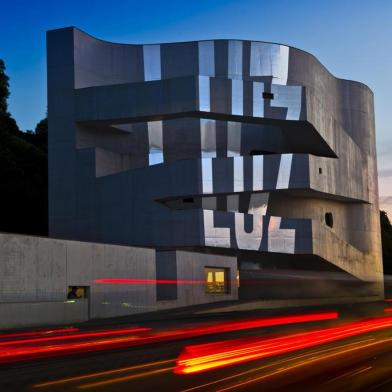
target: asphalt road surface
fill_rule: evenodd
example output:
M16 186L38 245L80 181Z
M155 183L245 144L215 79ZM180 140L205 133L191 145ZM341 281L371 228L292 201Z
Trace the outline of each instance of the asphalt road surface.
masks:
M0 391L83 391L223 391L240 390L263 391L392 391L392 313L388 311L377 309L378 315L344 315L339 311L336 318L331 311L292 310L287 314L262 315L254 314L227 315L225 319L209 318L152 322L147 321L134 325L113 325L92 330L51 332L28 336L0 335Z

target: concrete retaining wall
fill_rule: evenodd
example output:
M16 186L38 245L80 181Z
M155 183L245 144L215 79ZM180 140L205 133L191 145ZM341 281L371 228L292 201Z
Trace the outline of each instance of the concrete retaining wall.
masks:
M43 325L58 324L65 325L69 323L76 323L88 320L88 299L80 299L73 301L59 301L37 302L4 303L0 303L0 329L17 328L22 328L37 325Z
M181 251L168 252L168 257L175 258L176 280L204 280L204 266L229 267L232 285L230 292L226 294L214 295L205 293L205 284L178 285L176 298L168 301L157 301L156 284L99 284L94 281L101 279L156 279L156 251L151 249L72 241L11 234L0 234L0 328L4 329L44 324L64 324L84 321L90 318L98 318L113 317L224 300L237 299L238 295L237 287L234 283L237 266L236 258ZM87 286L89 290L88 300L78 300L74 303L66 302L68 286Z

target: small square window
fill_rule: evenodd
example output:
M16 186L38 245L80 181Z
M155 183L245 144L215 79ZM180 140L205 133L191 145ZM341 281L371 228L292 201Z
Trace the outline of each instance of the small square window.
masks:
M225 268L206 267L205 270L206 289L206 293L217 294L225 294L229 292L228 277L229 273L229 269Z
M274 94L269 92L263 92L263 99L267 99L271 100L274 99Z
M322 168L319 168L319 174L322 174Z
M67 292L67 299L70 300L77 299L81 299L88 298L88 294L89 288L88 286L69 286Z

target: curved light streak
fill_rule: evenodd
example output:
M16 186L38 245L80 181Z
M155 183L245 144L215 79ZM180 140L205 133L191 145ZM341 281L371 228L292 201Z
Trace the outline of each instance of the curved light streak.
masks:
M371 320L356 322L337 327L326 328L319 330L304 333L292 334L277 338L268 339L264 338L236 339L201 345L191 346L187 346L178 358L175 373L180 374L185 374L198 373L246 362L270 357L339 340L358 335L378 330L392 327L392 317L382 317L380 318Z

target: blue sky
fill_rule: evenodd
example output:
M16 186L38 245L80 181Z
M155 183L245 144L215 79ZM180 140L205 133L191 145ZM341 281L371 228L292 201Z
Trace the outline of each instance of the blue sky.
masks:
M243 0L237 1L225 0L145 1L59 0L2 0L0 19L0 57L5 60L11 81L10 110L22 129L32 129L46 113L45 30L73 25L97 37L111 41L130 43L164 42L216 38L238 38L270 41L289 44L313 53L335 76L361 81L370 86L375 94L376 118L380 181L380 195L392 198L392 137L390 115L392 100L392 0Z

